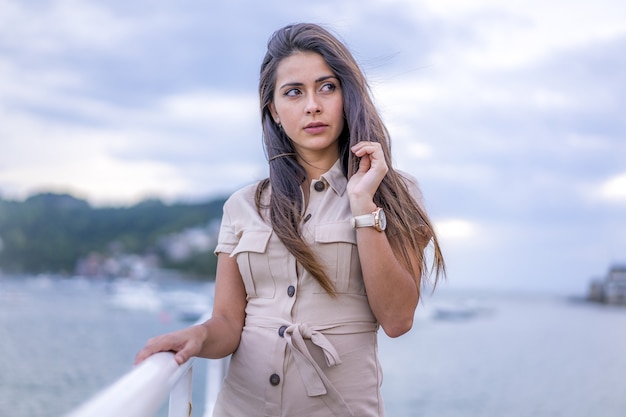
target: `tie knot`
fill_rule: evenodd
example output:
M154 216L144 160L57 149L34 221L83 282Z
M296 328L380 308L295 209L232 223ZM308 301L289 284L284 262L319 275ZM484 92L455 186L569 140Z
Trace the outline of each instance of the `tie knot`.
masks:
M298 325L298 329L303 338L307 339L311 339L313 335L314 331L305 323L301 323Z

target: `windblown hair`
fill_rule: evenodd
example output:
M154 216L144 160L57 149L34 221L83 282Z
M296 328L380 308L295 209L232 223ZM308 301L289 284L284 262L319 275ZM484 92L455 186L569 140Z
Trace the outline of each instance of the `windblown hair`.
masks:
M422 277L428 277L430 268L424 256L424 250L432 238L432 266L435 270L435 286L439 276L445 274L445 265L435 232L427 215L410 193L403 177L392 168L389 134L380 117L372 100L368 83L354 58L346 46L324 28L314 24L293 24L276 31L269 40L266 54L261 65L259 91L264 145L269 164L269 178L259 184L256 195L256 207L261 213L263 192L270 186L269 215L274 231L289 251L296 259L320 284L331 295L335 294L334 287L323 266L300 234L299 225L305 209L300 187L306 179L305 169L297 162L295 149L290 139L272 117L270 110L276 85L277 68L282 60L298 52L313 52L321 55L340 82L342 91L345 122L343 131L339 138L339 149L342 168L348 179L358 170L359 160L349 149L359 141L380 142L389 169L374 197L374 203L385 210L387 217L387 235L393 251L401 262L417 280L419 292ZM417 254L420 263L417 268L412 265L410 254Z

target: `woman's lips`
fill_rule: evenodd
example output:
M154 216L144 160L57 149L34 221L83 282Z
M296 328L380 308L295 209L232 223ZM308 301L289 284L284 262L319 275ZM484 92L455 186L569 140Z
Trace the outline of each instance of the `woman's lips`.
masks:
M306 125L304 129L307 133L312 134L319 134L323 132L327 129L328 126L322 123L311 123L307 125Z

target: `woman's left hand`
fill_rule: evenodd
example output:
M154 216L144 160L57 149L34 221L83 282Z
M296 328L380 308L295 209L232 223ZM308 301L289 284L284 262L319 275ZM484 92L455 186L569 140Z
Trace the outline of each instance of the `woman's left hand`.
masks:
M358 157L360 157L359 167L356 173L349 180L347 187L351 208L353 215L358 215L374 211L377 208L373 202L373 197L388 170L381 144L376 142L363 141L358 143L351 148L352 152Z

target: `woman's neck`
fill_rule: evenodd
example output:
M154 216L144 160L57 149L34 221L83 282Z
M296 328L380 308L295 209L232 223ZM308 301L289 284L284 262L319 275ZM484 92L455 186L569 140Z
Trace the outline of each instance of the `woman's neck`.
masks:
M306 173L307 179L307 183L309 183L313 180L318 179L325 173L330 170L337 160L339 156L335 155L330 155L319 158L304 158L298 155L298 161L304 169Z

